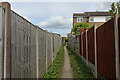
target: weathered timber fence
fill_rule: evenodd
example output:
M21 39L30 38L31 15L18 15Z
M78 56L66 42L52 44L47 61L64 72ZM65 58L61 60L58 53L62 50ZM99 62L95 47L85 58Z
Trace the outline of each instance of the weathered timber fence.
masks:
M62 38L59 34L51 33L45 31L29 22L29 21L23 18L23 17L11 10L10 5L9 3L3 2L4 3L0 3L0 79L5 78L39 78L43 77L44 73L46 72L48 67L50 66L54 59L59 49L62 44Z
M111 79L109 78L116 79L120 79L120 55L119 51L120 43L119 39L120 35L120 15L116 15L115 17L107 22L101 26L97 28L95 26L81 33L81 35L77 38L79 38L79 42L76 42L75 37L77 36L70 34L68 34L68 46L73 50L76 52L75 50L79 47L79 52L81 52L76 54L79 54L83 59L84 60L85 60L87 64L87 66L90 66L93 70L95 74L96 78L98 78L98 74L99 75L107 79ZM76 44L76 43L80 45L79 46L77 45Z

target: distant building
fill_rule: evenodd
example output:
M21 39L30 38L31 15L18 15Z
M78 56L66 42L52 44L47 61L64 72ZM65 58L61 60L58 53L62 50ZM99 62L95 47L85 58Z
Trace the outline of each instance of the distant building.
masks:
M75 23L82 22L88 23L90 25L96 25L98 27L103 24L109 20L110 20L110 13L108 12L86 12L82 13L73 13L73 27Z

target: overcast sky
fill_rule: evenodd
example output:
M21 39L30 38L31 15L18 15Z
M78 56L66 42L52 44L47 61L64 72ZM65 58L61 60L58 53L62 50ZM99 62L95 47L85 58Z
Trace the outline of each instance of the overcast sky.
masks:
M110 8L111 2L11 2L12 10L13 10L24 17L25 18L32 22L34 24L39 26L44 29L49 31L50 32L58 33L62 35L62 36L66 36L70 31L72 27L72 18L73 13L78 12L96 11L108 11ZM114 0L109 0L112 1L116 1Z

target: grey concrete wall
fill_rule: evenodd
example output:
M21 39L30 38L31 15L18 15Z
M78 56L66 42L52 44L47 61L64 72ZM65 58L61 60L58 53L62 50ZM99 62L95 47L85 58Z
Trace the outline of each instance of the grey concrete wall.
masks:
M77 55L80 55L80 49L79 46L80 48L79 40L79 36L76 36L76 37L70 34L68 36L68 45L71 49L77 53Z

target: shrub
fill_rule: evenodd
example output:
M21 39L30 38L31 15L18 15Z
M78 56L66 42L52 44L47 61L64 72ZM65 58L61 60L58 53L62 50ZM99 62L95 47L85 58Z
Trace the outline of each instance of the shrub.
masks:
M80 35L80 29L88 29L92 27L93 26L91 26L86 23L76 23L72 29L73 36L74 35Z

